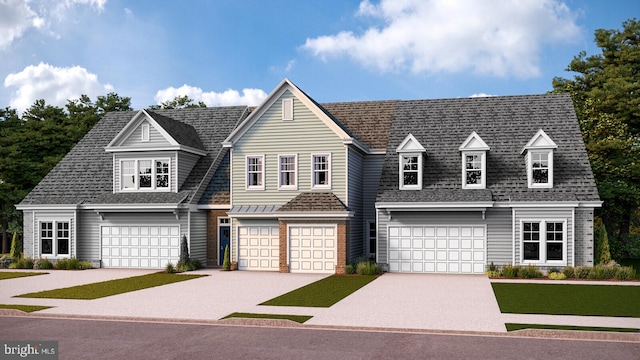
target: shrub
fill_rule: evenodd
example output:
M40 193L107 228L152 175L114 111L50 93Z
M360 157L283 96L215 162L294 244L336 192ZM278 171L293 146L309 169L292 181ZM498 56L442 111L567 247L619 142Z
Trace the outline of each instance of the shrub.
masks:
M181 239L181 244L180 253L179 264L184 262L184 264L188 263L190 258L188 245L186 236L184 234Z
M352 263L350 263L346 265L345 269L345 273L351 275L356 273L356 265Z
M174 266L170 261L165 267L165 272L169 274L173 274L177 271L176 270Z
M488 270L484 273L490 278L495 278L500 277L500 272L496 270Z
M519 277L518 276L519 270L520 270L520 266L515 266L508 264L503 266L501 271L503 276L510 279Z
M34 261L34 269L38 269L47 270L54 269L54 265L49 259L45 258L40 258Z
M357 264L356 269L356 273L360 275L377 275L380 273L380 269L377 263L368 261L362 261Z
M523 267L518 270L518 277L527 279L532 278L541 278L544 276L542 272L533 265L530 264L529 266Z
M582 279L586 279L588 278L591 271L592 271L591 267L585 266L578 266L574 268L575 278Z
M13 263L13 259L11 256L7 255L2 255L4 256L0 257L0 268L9 268L9 266Z
M593 260L597 263L601 263L605 264L611 261L611 254L609 244L608 236L605 225L600 218L596 217L594 223L594 230L595 228L594 238L596 246L595 259Z
M57 260L54 266L54 269L59 270L80 270L89 269L93 267L90 261L81 261L76 258L63 258Z
M548 276L549 279L554 280L562 280L566 278L566 276L564 273L560 272L550 272Z
M615 277L616 270L616 266L615 262L607 264L599 264L593 267L587 277L589 279L596 280L600 280L611 279Z
M22 256L22 245L16 232L13 233L13 234L10 251L10 256L14 258L21 258Z
M495 265L493 261L492 261L489 266L488 271L495 272L499 271L498 270L498 266Z
M229 251L229 247L227 244L225 247L225 250L223 258L223 264L222 266L223 270L228 271L231 269L230 256Z
M570 266L567 266L563 268L562 272L565 276L567 278L573 278L575 277L575 273L574 268Z
M15 260L9 266L10 269L33 269L34 267L34 260L31 258L24 258L20 259L12 258Z
M617 267L615 273L615 279L620 280L631 280L635 279L636 272L634 268L629 266L630 267L620 266L622 267Z

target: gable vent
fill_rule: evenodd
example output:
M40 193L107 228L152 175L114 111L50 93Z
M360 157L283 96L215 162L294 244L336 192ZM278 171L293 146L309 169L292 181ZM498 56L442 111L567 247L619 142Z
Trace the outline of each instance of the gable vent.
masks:
M289 121L293 120L293 99L283 99L282 102L282 120Z

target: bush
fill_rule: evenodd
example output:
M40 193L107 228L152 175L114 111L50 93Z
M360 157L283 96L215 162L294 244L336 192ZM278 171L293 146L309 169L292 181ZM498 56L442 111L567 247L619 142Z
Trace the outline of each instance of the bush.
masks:
M181 244L180 253L179 264L181 263L185 264L188 263L190 258L188 245L186 236L184 234L181 239Z
M54 269L54 265L49 259L45 258L40 258L36 260L35 259L33 268L35 269L39 269L46 270Z
M14 258L22 258L22 245L16 232L13 233L13 234L10 251L10 256Z
M9 265L10 270L11 269L33 269L34 267L34 260L31 258L25 258L19 259L13 258L14 261Z
M541 278L544 276L542 272L533 265L528 265L528 266L520 268L517 273L518 277L527 279L532 278Z
M561 280L566 279L566 275L564 273L558 272L550 272L548 276L549 279L554 280Z
M520 268L520 266L515 266L507 264L503 266L501 271L502 275L506 278L512 279L513 278L517 278Z
M495 278L500 277L500 272L496 270L488 270L484 273L490 278Z
M356 265L352 263L350 263L346 265L345 269L345 273L351 275L356 273Z
M616 268L615 277L615 279L620 280L634 280L636 275L636 270L632 267L621 266L621 267Z
M495 265L493 261L492 261L489 266L488 271L495 272L499 271L498 270L498 266Z
M585 266L578 266L574 268L575 278L582 279L586 279L588 278L591 271L592 270L591 267Z
M2 255L4 256L0 257L0 268L9 268L9 266L13 263L13 259L11 256L7 255Z
M563 268L562 272L565 276L567 278L573 278L575 277L575 273L574 268L570 266L567 266Z
M612 238L609 243L612 258L613 258L619 261L623 259L632 258L640 258L640 235L626 234L616 239Z
M223 264L222 266L223 270L227 271L231 270L230 256L229 251L229 247L227 244L225 247L225 250L223 258Z
M357 264L356 269L356 273L360 275L377 275L380 273L380 269L377 263L368 261L362 261Z
M81 270L90 269L93 267L91 262L87 261L81 261L76 258L63 258L57 260L54 266L54 269L59 270Z
M595 257L594 261L596 264L601 263L605 264L611 261L611 255L609 243L608 236L605 225L600 218L596 217L594 223L594 239L596 247Z
M598 280L613 279L615 276L617 264L613 261L607 264L598 264L592 268L587 278L594 280Z
M173 274L177 271L176 270L174 266L170 261L165 267L165 272L169 274Z

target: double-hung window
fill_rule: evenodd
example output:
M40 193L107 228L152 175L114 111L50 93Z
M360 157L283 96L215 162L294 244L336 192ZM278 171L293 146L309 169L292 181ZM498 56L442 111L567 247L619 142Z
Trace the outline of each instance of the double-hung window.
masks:
M120 170L121 174L120 183L121 190L130 191L145 191L149 190L166 191L170 190L170 161L167 159L141 159L139 160L122 160Z
M401 186L402 189L419 188L421 187L421 154L410 154L408 155L401 155L402 162L401 167L402 176L401 174L402 181Z
M251 155L246 157L246 188L249 190L265 190L264 177L265 173L264 168L264 155Z
M523 221L521 233L522 237L522 262L524 263L565 265L567 263L566 254L567 241L566 230L566 221L562 220L537 220L535 221Z
M549 183L549 152L531 152L531 171L532 185L538 184L545 185Z
M529 188L553 188L553 150L558 147L541 128L529 141L522 150L522 154L526 154L527 175Z
M463 188L485 188L485 160L486 152L475 152L473 153L464 153L463 156L464 160L463 181Z
M279 189L285 189L293 190L297 189L297 155L279 155Z
M70 256L70 226L68 221L44 221L40 223L40 251L43 256L60 257L66 257Z
M313 154L312 157L312 188L331 188L331 171L330 154Z

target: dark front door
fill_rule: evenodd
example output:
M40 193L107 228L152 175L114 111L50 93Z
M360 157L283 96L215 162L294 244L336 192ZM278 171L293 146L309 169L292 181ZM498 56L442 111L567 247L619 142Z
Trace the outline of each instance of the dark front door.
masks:
M220 226L219 229L219 263L221 266L224 260L224 254L226 246L230 246L230 226Z

